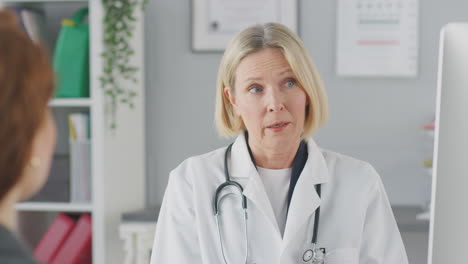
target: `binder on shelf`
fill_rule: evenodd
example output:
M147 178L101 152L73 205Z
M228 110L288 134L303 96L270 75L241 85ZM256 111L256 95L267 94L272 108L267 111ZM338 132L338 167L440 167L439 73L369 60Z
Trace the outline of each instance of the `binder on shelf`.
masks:
M82 113L74 113L69 115L70 146L70 190L71 202L91 202L91 197L92 184L91 181L91 146L89 138L89 115Z
M92 264L92 223L91 218L89 214L82 214L77 223L75 227L51 263L52 264Z
M70 186L71 202L91 202L91 181L90 160L91 148L89 139L86 141L70 141L70 161L71 165L70 176Z
M46 264L52 261L59 251L62 245L75 226L75 222L69 217L63 213L59 213L54 220L35 248L34 251L34 257L39 261Z

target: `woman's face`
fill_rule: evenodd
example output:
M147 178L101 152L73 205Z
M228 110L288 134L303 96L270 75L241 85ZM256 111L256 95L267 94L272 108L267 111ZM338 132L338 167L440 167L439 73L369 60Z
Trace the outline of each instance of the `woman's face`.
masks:
M233 105L235 111L242 119L249 134L249 143L258 147L269 148L278 148L292 146L299 141L304 128L306 101L306 95L300 83L297 82L296 78L282 52L276 48L267 48L246 56L240 63L235 73L235 86L232 91L228 87L224 90Z

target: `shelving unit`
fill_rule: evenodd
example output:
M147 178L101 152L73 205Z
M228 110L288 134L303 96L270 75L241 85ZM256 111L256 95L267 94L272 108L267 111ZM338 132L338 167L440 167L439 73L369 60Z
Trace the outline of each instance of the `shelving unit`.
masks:
M119 226L122 212L142 210L145 205L145 174L144 93L143 18L140 7L136 9L139 14L131 44L135 51L132 64L139 68L137 76L139 82L130 84L138 91L138 95L135 99L135 109L129 109L125 105L119 108L117 113L118 127L114 131L107 126L105 100L100 84L99 78L102 74L103 62L101 55L104 50L103 41L103 22L104 10L100 0L0 0L0 3L12 4L31 5L54 11L53 24L60 23L61 19L71 16L71 9L80 6L89 6L90 40L90 98L53 99L49 104L53 111L56 118L58 133L57 151L63 156L67 156L68 146L68 124L66 118L69 112L80 111L88 113L90 117L91 147L91 177L92 199L90 203L56 202L50 201L44 202L28 201L17 204L16 208L19 212L19 233L33 247L58 212L64 212L74 215L88 212L92 217L92 225L93 233L92 237L93 263L98 264L110 263L114 264L123 263L123 242L119 237ZM54 43L56 36L52 36L50 41ZM35 223L36 219L43 221ZM58 24L54 30L58 29Z

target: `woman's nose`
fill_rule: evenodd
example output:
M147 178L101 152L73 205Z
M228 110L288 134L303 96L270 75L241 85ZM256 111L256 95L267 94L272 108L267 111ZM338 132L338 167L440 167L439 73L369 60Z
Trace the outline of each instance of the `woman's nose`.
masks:
M268 112L276 112L283 111L284 109L283 96L278 92L272 92L269 97L268 104Z
M271 105L268 110L270 112L278 112L284 110L284 108L283 104L274 104L276 105Z

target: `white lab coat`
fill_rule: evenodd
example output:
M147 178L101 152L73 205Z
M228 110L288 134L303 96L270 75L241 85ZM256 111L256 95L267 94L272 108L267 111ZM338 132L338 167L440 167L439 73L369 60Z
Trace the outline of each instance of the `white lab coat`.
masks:
M380 177L370 164L336 153L320 149L312 139L308 140L308 159L296 185L291 202L283 238L280 233L272 207L261 180L250 158L244 135L240 135L233 144L229 165L231 179L237 181L243 186L248 205L248 242L249 252L248 263L265 264L283 264L302 263L302 256L311 241L315 210L321 206L318 236L318 246L327 248L327 264L408 264L406 252ZM151 260L151 264L224 264L216 222L213 213L213 198L216 188L225 181L224 166L225 147L203 155L189 158L171 172L158 220ZM244 263L246 242L239 196L230 195L221 202L221 227L226 257L229 264L237 264ZM316 184L322 184L321 199L314 188Z

